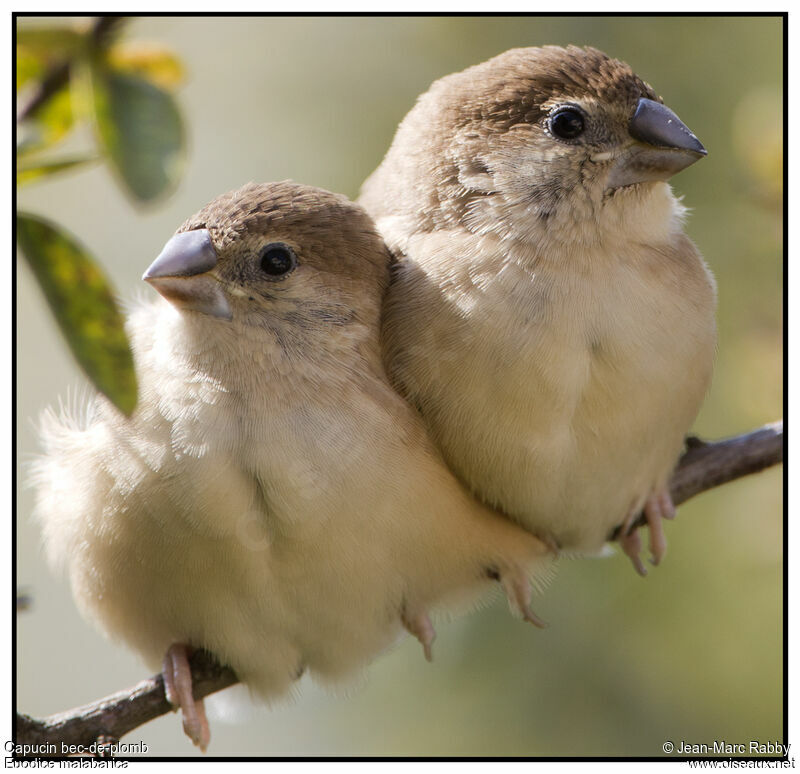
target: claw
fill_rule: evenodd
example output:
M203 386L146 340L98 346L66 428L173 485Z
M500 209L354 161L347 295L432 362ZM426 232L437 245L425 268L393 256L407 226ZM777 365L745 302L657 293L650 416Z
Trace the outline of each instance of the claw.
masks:
M647 571L639 555L641 550L641 538L637 530L627 535L623 532L619 539L620 544L624 552L631 560L637 573L644 578L647 574Z
M549 625L536 615L530 607L532 596L531 586L528 578L522 570L514 569L501 574L493 573L496 578L501 582L512 612L521 617L526 621L540 628L545 628Z
M659 514L652 517L646 513L650 532L649 542L649 546L651 554L650 562L655 566L659 564L666 553L667 544L661 517Z
M432 645L437 634L427 613L422 612L411 614L404 612L402 616L402 622L407 631L418 639L423 647L425 657L428 662L432 662L433 658L432 651Z
M650 496L645 505L644 512L650 531L650 539L649 544L652 557L651 561L653 565L658 565L666 553L667 543L664 532L662 520L666 518L671 519L675 517L675 508L669 492L665 487Z
M182 709L183 718L183 730L196 746L205 752L210 741L210 731L202 698L197 701L193 697L191 672L188 660L190 650L187 645L175 643L168 649L163 662L163 676L166 698L173 707Z

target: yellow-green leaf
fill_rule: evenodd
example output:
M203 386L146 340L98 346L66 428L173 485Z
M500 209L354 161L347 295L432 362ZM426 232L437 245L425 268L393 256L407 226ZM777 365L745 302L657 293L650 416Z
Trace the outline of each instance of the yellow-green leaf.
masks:
M31 25L32 26L18 26L16 33L16 43L18 48L22 47L49 60L69 57L81 51L85 42L85 32L71 27L59 27Z
M81 156L40 163L19 164L17 168L17 173L16 177L18 185L23 185L61 172L70 170L76 167L97 161L98 156Z
M17 27L16 38L17 89L32 78L39 77L47 70L55 65L78 55L85 44L85 36L77 30L63 27L46 27L33 26L29 27Z
M37 280L74 356L95 386L126 414L131 415L137 400L137 386L132 357L121 314L116 305L111 288L102 271L77 241L54 224L35 216L19 213L17 217L17 236L20 247Z
M108 60L112 67L118 71L138 76L166 90L173 90L184 80L185 74L183 65L177 56L165 47L150 42L128 42L115 44L108 53Z
M91 68L96 124L100 142L130 194L139 201L149 201L171 190L178 183L184 164L184 134L182 121L176 103L168 93L140 77L119 72L96 60Z
M65 85L48 99L25 124L24 129L26 150L32 149L38 151L45 147L53 145L63 138L72 128L74 120L71 95L69 85Z
M16 86L17 90L33 79L41 77L46 68L46 62L43 57L38 56L24 47L17 46L16 53Z

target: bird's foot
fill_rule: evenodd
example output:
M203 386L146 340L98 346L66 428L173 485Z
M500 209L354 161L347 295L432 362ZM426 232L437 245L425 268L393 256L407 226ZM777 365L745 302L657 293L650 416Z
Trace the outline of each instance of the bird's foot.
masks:
M491 569L487 572L490 578L500 581L513 614L540 628L547 628L547 623L537 616L531 608L532 592L530 580L524 570L517 566L510 566L503 570Z
M643 511L650 533L649 545L651 554L651 560L652 565L658 565L666 554L667 543L662 521L664 519L673 519L675 515L675 507L672 501L670 493L665 485L652 492L645 502ZM639 555L641 550L641 538L636 527L631 528L639 514L638 509L632 509L625 521L620 532L619 542L625 554L631 558L635 569L640 575L645 576L647 571Z
M437 634L427 613L421 612L410 613L405 609L402 615L402 621L403 625L407 631L419 640L423 647L425 657L428 662L432 662L433 658L432 653L432 644Z
M193 696L191 672L188 659L190 654L189 645L175 643L168 649L163 661L163 676L166 698L174 707L182 709L183 719L183 730L196 746L205 752L210 741L210 731L202 698L196 702Z

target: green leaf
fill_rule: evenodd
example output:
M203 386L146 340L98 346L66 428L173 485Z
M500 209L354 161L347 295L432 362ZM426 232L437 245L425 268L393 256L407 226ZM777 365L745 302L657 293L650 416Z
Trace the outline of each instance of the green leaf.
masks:
M91 155L39 163L19 164L17 168L17 185L22 185L83 165L97 161L99 157L95 155Z
M184 134L182 122L176 103L167 92L139 77L115 71L103 62L95 61L91 69L96 123L100 142L130 194L139 201L150 201L174 188L182 173L184 162Z
M55 65L79 55L85 47L85 35L77 30L63 27L33 27L17 27L16 34L17 89L32 78L39 77Z
M133 413L137 400L137 387L132 356L120 313L114 300L112 291L103 273L82 247L71 237L54 224L32 215L18 213L16 222L18 242L76 359L96 387L127 415Z

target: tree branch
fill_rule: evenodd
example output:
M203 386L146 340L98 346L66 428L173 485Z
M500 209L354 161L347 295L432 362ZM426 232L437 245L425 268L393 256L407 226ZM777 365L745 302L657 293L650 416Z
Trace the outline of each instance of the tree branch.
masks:
M124 735L147 722L174 710L165 697L163 679L160 674L142 681L130 689L118 692L93 703L41 719L36 719L17 712L15 726L15 745L41 746L55 743L56 749L51 755L61 755L61 744L88 746L99 740L105 742L118 740ZM219 665L212 655L198 649L190 659L195 699L199 699L237 683L238 679L231 669Z
M61 743L88 746L97 741L119 740L122 736L147 722L172 710L166 699L161 674L141 682L129 690L119 692L91 704L42 719L35 719L20 713L16 714L15 741L17 745L56 745L57 751L50 754L60 755ZM783 461L783 420L743 435L711 443L694 438L687 439L687 450L681 458L671 481L670 489L675 503L679 504L702 492L736 479L762 470ZM220 666L211 655L203 651L196 651L190 660L195 698L199 699L237 683L238 679L231 669Z
M781 420L752 432L714 443L707 443L695 438L689 438L687 450L682 457L671 481L670 488L674 503L679 504L702 492L747 475L761 471L783 461L783 421Z

